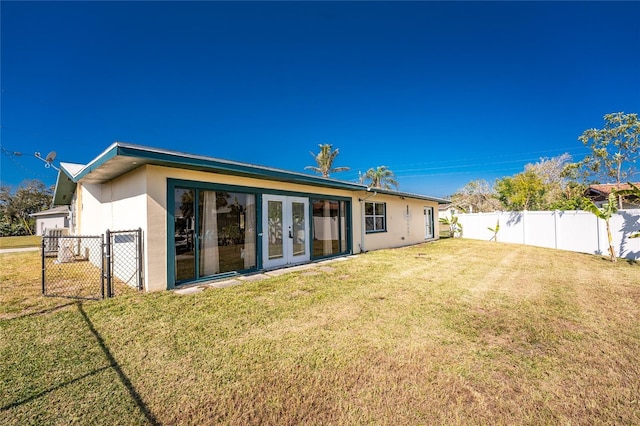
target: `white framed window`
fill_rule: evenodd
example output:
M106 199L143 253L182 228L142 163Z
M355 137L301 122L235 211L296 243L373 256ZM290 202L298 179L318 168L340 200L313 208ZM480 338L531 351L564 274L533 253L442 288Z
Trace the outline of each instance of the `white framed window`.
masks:
M382 232L386 232L386 203L369 202L365 202L365 227L367 233Z

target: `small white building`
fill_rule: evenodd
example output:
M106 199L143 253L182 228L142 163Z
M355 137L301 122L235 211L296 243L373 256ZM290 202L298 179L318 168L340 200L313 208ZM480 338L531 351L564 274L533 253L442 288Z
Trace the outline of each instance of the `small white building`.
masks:
M36 219L36 235L40 236L45 235L46 230L58 228L69 228L71 211L70 212L69 206L63 205L29 215Z

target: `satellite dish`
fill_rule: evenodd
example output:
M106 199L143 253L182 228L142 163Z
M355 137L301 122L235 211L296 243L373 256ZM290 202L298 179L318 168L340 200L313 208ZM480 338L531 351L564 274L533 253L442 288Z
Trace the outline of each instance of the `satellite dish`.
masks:
M57 155L55 151L51 151L46 157L47 158L42 158L39 151L34 153L35 157L45 162L45 168L49 168L51 167L58 171L60 170L59 168L53 165L53 161L54 161Z

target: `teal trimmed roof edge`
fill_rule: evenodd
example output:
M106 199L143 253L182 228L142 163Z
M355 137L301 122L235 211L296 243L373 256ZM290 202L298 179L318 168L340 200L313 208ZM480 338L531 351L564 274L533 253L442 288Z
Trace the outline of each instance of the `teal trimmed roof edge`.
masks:
M65 175L75 183L87 178L94 172L106 168L107 163L119 157L128 157L132 159L136 159L139 164L148 164L221 173L226 174L310 185L314 186L355 191L366 191L438 202L440 205L450 201L440 198L383 189L369 188L363 184L309 175L302 173L205 156L121 142L115 142L94 159L75 173L65 171ZM105 181L115 178L133 169L134 167L124 171L116 169L106 173ZM58 183L61 180L59 174Z

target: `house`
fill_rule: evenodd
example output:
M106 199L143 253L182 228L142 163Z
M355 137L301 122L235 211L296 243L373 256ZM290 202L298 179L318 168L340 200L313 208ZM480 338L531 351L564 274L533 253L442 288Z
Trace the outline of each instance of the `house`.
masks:
M56 228L60 229L69 228L70 218L70 211L68 206L63 205L29 215L36 219L36 235L43 236L47 230L56 229Z
M75 235L101 235L107 230L143 229L143 265L146 291L171 289L184 284L264 270L378 249L402 246L437 239L438 205L447 201L439 198L387 190L369 188L361 184L215 158L124 143L116 142L86 165L61 163L54 196L54 206L69 206L75 219L70 232Z
M593 184L588 186L585 192L585 196L591 199L596 206L600 207L609 200L607 199L611 193L618 186L615 184ZM639 207L640 201L637 197L627 197L623 200L622 209L634 209ZM631 189L631 186L627 184L621 184L618 189L620 190ZM640 182L638 182L633 184L639 187Z

